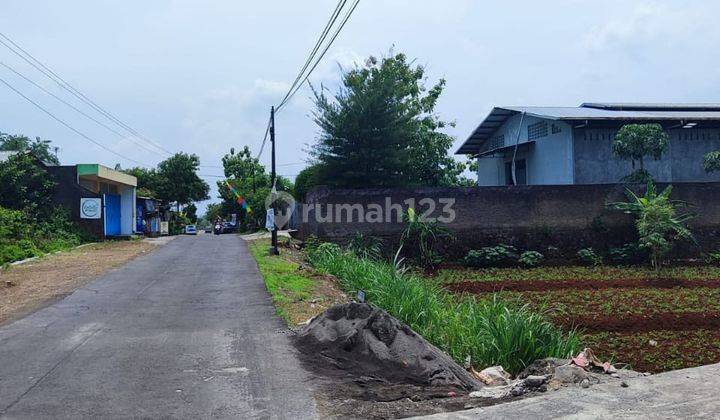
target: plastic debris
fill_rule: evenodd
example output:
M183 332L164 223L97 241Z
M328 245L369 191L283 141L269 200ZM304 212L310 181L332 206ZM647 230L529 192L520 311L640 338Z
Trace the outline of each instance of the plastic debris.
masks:
M616 373L617 370L609 361L603 362L595 356L593 350L590 348L586 348L577 355L577 356L571 359L571 363L583 368L584 369L590 371L593 367L595 368L602 369L603 372L609 374Z

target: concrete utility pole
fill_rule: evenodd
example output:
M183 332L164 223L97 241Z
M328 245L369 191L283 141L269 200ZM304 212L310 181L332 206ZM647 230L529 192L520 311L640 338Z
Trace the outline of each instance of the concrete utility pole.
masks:
M276 159L275 136L275 109L273 105L271 108L270 136L271 146L271 194L273 194L273 200L271 208L268 210L273 212L273 220L277 220L275 218L277 215L276 206ZM273 255L279 255L277 232L277 226L276 224L272 227L271 234L271 244L270 253Z

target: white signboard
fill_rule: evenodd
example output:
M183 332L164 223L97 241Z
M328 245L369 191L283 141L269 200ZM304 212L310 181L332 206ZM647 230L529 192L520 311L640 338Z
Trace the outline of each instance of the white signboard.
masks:
M100 198L80 198L80 218L85 219L100 219L101 215L102 203Z

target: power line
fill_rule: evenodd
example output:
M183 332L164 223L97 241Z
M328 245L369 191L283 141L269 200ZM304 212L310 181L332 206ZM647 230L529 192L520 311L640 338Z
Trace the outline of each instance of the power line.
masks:
M200 177L222 178L229 178L223 175L207 174L199 174ZM290 177L294 177L298 175L299 174L278 174L278 176Z
M0 43L36 69L52 80L62 88L70 93L82 102L89 106L109 120L134 135L146 141L158 149L170 155L174 154L164 148L158 143L142 135L131 127L109 112L101 107L77 89L71 85L46 65L41 62L11 39L6 35L0 32L0 36L12 44L15 48L12 47L0 39Z
M0 62L0 64L18 76L34 86L80 114L118 136L122 138L127 138L140 147L152 153L157 153L157 151L148 148L142 143L137 141L133 138L123 134L81 110L45 88L36 82L32 80L4 62Z
M297 85L295 89L287 98L278 108L278 112L280 110L281 106L291 100L293 96L297 93L302 86L308 79L320 62L338 36L357 6L361 0L355 0L355 1L350 9L346 14L339 26L326 46L307 74L304 78L302 82Z
M347 1L348 0L339 0L337 5L330 17L316 43L309 55L303 66L299 72L285 96L283 98L278 106L278 110L283 106L291 92L296 86L298 82L302 77L305 72L317 53L317 52L327 36L327 35L339 16Z
M52 118L64 126L87 140L109 152L121 158L146 167L152 167L152 166L125 156L107 147L101 143L76 129L61 119L57 117L46 109L31 99L15 88L1 77L0 82L19 95Z
M255 160L258 161L264 149L268 136L270 129L271 121L269 118L267 125L263 140L261 146L259 153L257 155Z
M304 165L308 163L306 162L295 162L291 163L278 164L275 166L285 166ZM199 165L199 167L207 168L220 169L224 169L224 166L216 165Z

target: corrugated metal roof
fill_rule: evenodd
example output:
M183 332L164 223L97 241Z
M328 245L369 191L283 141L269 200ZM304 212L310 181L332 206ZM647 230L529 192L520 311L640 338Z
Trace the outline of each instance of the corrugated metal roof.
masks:
M512 116L523 112L529 115L548 119L572 121L626 121L630 122L695 121L715 121L720 122L720 104L640 104L618 103L587 103L577 107L550 107L518 106L496 107L471 134L455 154L473 154L478 152L485 141Z
M720 104L716 103L583 103L580 107L598 108L616 110L653 110L662 111L675 110L698 111L720 111Z
M552 119L573 120L647 120L720 120L720 108L716 111L643 110L615 110L584 107L504 107L515 112L526 112L526 114Z

